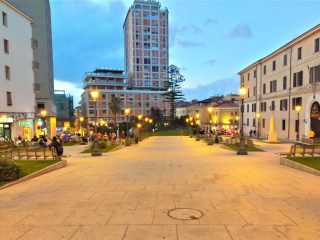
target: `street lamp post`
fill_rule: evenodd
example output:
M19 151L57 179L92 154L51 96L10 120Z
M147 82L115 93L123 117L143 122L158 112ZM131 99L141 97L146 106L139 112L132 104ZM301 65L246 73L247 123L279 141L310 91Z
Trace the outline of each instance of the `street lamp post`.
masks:
M41 110L41 112L40 113L43 119L43 120L42 124L40 128L41 132L42 132L43 129L43 136L46 137L46 132L44 128L42 127L44 123L44 121L47 115L47 111L45 110Z
M94 90L90 92L91 98L93 99L94 105L95 123L94 126L95 138L97 135L97 99L99 96L99 92L96 90Z
M196 141L200 141L199 130L200 120L199 122L200 116L199 112L198 114L197 112L196 117L197 131Z
M149 118L150 129L149 134L151 137L152 128L151 128L153 121L153 119Z
M126 132L127 132L126 137L126 146L130 146L129 130L129 125L128 127L129 121L130 108L126 108L128 109L125 109L125 114L127 119L126 124L126 129L127 127Z
M259 139L260 135L260 120L261 114L259 113L256 114L257 122L257 134L256 138Z
M84 130L82 124L83 120L84 122L84 117L81 117L79 118L80 122L80 130L83 138L84 134Z
M300 125L299 115L302 108L301 105L297 105L296 107L295 105L295 111L297 112L297 116L296 131L296 141L299 141L300 137L299 133L300 131L299 127L300 128L299 124Z
M208 107L208 112L210 117L209 122L209 134L208 145L213 145L213 141L211 133L212 129L211 130L212 116L213 107L209 106L211 107Z
M240 138L240 146L238 152L237 150L237 155L246 155L248 154L245 148L245 140L243 127L244 123L244 99L247 92L246 86L242 85L239 92L240 92L241 104L241 121Z

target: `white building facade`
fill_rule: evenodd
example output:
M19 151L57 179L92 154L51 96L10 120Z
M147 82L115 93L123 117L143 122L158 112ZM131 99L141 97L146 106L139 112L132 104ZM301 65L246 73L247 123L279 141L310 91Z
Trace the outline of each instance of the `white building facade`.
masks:
M21 11L10 4L6 1L0 0L0 88L0 138L16 138L19 136L31 139L34 133L35 104L34 81L34 73L32 68L33 58L33 52L31 44L32 34L32 19Z
M250 130L256 130L262 138L267 138L272 120L275 125L275 131L279 140L293 140L307 138L310 130L315 132L316 138L320 138L320 32L320 25L316 26L275 51L269 55L254 63L244 69L239 73L241 84L249 90L245 99L244 117L245 133L248 134ZM301 110L299 114L295 111L295 106L301 106Z

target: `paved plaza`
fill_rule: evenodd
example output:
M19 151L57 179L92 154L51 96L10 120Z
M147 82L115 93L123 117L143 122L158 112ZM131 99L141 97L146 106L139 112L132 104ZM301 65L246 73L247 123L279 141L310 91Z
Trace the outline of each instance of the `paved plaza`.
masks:
M67 167L0 191L0 239L80 239L129 240L247 240L277 239L312 240L320 239L320 177L279 165L279 158L274 152L287 151L288 145L277 145L261 144L268 152L251 153L247 156L236 156L234 152L224 149L217 145L208 147L204 142L198 142L187 137L152 137L139 144L93 158L89 155L77 154L84 146L64 148L71 153ZM204 214L200 219L180 220L169 217L168 211L175 208L192 208L200 211Z

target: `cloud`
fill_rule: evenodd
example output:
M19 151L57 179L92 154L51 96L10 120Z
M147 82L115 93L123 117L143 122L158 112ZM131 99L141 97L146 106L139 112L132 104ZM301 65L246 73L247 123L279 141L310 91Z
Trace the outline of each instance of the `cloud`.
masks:
M177 37L183 35L181 34L186 33L190 31L191 31L196 35L200 34L203 32L201 28L195 25L192 24L190 25L181 26L177 25L173 26L169 25L169 29L170 45L171 47L175 46L178 40Z
M201 34L202 33L202 29L199 27L192 24L189 26L190 28L194 33L195 34Z
M232 93L236 93L238 92L239 84L239 78L236 74L235 76L215 81L213 81L210 83L196 86L195 88L184 88L182 89L186 99L189 101L195 99L202 100L210 97L216 95L224 95Z
M209 60L203 63L203 65L207 65L211 67L216 63L216 60L214 59L210 59L212 60Z
M76 84L63 80L59 80L55 79L54 82L54 89L57 90L65 90L66 94L69 94L73 96L74 104L74 106L78 106L78 104L81 99L81 95L83 91L83 89Z
M205 24L205 26L214 25L218 25L218 20L211 18L207 18Z
M247 39L251 38L253 34L250 26L246 24L239 24L235 26L234 27L228 34L228 37L232 39L240 38Z
M184 48L194 48L205 47L205 44L197 42L184 40L178 39L178 45Z

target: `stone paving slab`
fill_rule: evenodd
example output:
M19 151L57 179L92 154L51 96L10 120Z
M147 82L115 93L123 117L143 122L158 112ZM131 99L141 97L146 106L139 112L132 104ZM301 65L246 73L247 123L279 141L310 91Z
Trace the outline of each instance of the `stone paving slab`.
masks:
M94 158L89 155L78 154L83 147L66 148L72 155L68 160L68 167L47 174L0 191L0 239L59 239L158 240L162 239L189 240L223 239L230 240L261 240L266 239L307 240L320 239L320 177L279 165L278 158L274 153L287 151L288 145L284 144L270 145L263 143L262 147L269 151L252 153L247 156L239 156L218 146L208 146L202 142L197 142L193 139L176 137L153 137L135 145ZM193 208L203 212L203 218L190 220L180 220L169 217L168 212L174 208Z

